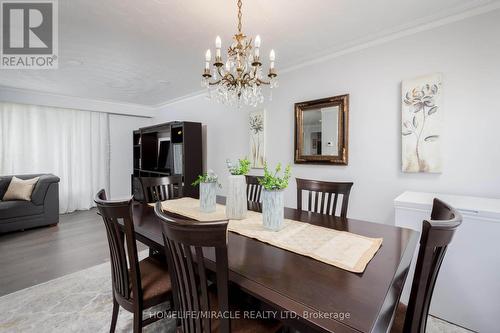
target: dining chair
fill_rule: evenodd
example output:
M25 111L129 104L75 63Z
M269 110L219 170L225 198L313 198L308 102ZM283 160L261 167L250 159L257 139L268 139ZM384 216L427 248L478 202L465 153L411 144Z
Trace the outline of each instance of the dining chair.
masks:
M138 257L131 206L133 200L121 201L107 201L105 190L101 189L97 194L94 200L97 205L98 212L104 220L110 252L113 295L113 307L110 331L114 333L120 306L126 310L133 313L133 333L141 332L143 327L158 320L160 316L150 318L143 320L142 314L144 310L164 302L172 300L172 293L171 280L166 264L149 257L140 261ZM124 221L121 225L119 221Z
M183 193L182 176L180 175L173 175L175 176L157 177L139 177L145 202L150 203L158 201L163 201L182 197Z
M182 313L212 313L211 311L218 313L227 314L230 310L237 311L238 307L229 303L227 236L228 220L224 220L209 222L185 221L167 215L162 211L161 203L157 202L155 206L155 212L161 221L166 253L168 264L173 272L172 277L175 308ZM219 318L210 318L206 316L184 316L180 321L180 332L184 333L233 332L255 332L266 333L277 332L281 327L281 323L276 320L232 319L226 315ZM203 252L202 248L215 252L216 290L208 282Z
M329 182L296 178L297 186L297 209L302 211L302 191L309 191L306 211L314 212L329 215L336 215L337 205L339 202L339 196L342 195L340 217L345 218L347 217L347 213L350 191L353 184L352 182Z
M247 191L247 201L250 202L260 203L261 201L262 186L259 182L259 179L262 179L262 177L256 176L246 175Z
M448 246L451 242L455 232L462 221L462 215L450 206L438 199L434 199L430 220L424 220L422 230L420 241L420 248L418 254L408 306L400 303L397 308L392 328L390 333L425 333L429 309L436 280Z

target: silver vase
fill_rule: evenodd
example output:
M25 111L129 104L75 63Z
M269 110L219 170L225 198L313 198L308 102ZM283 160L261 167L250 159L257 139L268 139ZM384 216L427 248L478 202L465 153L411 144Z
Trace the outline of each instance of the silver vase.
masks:
M267 190L263 190L262 195L262 206L263 226L268 229L275 231L282 229L284 218L284 190L275 190L271 191Z
M201 182L200 185L200 211L207 213L215 212L216 208L216 190L217 182Z
M245 219L247 212L247 206L246 183L246 179L244 175L230 175L228 179L228 191L226 205L226 217L229 219Z

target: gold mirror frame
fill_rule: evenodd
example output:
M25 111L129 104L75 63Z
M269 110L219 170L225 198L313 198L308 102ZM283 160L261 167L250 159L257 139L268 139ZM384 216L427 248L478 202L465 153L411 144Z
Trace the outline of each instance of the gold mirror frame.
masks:
M294 162L297 164L321 164L344 165L348 165L348 125L349 103L349 94L298 103L295 104L295 150ZM308 111L326 107L333 107L335 106L339 106L338 119L338 155L303 155L303 113Z

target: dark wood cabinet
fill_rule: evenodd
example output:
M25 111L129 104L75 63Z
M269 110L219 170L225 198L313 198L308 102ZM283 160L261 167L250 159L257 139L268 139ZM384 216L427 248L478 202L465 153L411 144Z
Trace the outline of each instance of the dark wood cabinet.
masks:
M143 196L138 177L158 177L174 175L181 175L183 180L184 188L184 195L197 198L199 197L199 192L198 188L191 185L195 180L198 175L202 173L203 168L202 155L202 127L201 123L191 122L183 122L175 121L141 128L133 132L133 162L134 170L132 176L132 193L134 197L140 200Z

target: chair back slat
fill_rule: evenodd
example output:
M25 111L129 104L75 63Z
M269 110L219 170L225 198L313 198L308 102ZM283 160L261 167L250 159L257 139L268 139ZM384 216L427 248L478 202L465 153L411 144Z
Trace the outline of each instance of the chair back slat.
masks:
M338 193L334 193L333 206L332 204L333 210L330 214L330 211L328 214L332 215L336 215L337 206L338 198ZM348 199L344 197L344 194L342 200L343 206L340 212L343 212L344 210L344 201L346 205L345 209L345 215L347 212L347 203Z
M97 194L94 200L97 205L98 212L102 216L105 226L110 252L111 263L112 283L114 291L124 299L129 300L133 297L134 302L142 302L142 292L135 235L132 215L131 210L132 200L120 201L107 201L105 190L100 190ZM119 224L119 220L123 220L124 231Z
M328 193L326 193L326 203L327 201L326 210L326 214L331 215L330 210L331 212L331 204L332 194Z
M183 191L182 176L178 175L163 177L139 177L145 202L148 203L152 203L158 201L162 201L169 200L182 197Z
M198 272L201 281L207 281L206 273L204 267L204 260L202 248L198 247L195 250L196 254L196 258L198 265ZM200 291L201 295L201 300L200 309L209 309L209 300L207 284L205 283L201 283ZM211 332L211 327L210 318L205 317L202 322L202 327L205 327L207 332ZM202 330L199 331L202 332Z
M261 201L262 185L260 185L259 180L263 177L256 176L246 175L247 191L247 201L252 202L260 203Z
M165 214L162 210L160 202L155 205L155 213L160 218L169 266L173 272L174 302L177 309L183 312L200 311L208 313L208 311L229 311L228 288L227 228L228 220L209 222L186 221ZM205 270L205 263L203 253L203 248L215 250L216 262L218 309L211 309L208 288L208 282ZM207 316L184 316L190 318L182 318L181 323L183 332L207 333L211 331L211 322ZM230 318L220 318L220 332L230 332Z
M296 178L297 184L297 209L302 210L303 209L302 205L303 191L308 191L307 207L304 208L307 211L329 215L336 215L338 201L339 195L342 195L342 203L340 211L340 216L344 218L347 217L348 204L350 192L353 182L328 182ZM325 208L325 202L326 204L326 211Z
M463 220L461 214L450 206L438 199L434 199L433 207L430 220L423 221L422 234L420 240L420 246L407 310L405 319L404 328L404 333L424 333L425 331L429 309L436 280L448 246L452 240L454 233Z
M322 195L323 197L321 201L320 211L323 212L324 212L325 206L325 201L328 202L329 200L329 193L323 193Z

